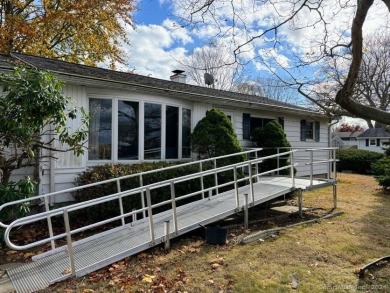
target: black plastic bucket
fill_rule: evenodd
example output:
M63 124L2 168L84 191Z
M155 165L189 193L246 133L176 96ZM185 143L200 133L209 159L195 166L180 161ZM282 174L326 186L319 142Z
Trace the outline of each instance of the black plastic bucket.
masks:
M204 227L205 231L205 239L207 243L215 245L221 245L226 244L227 234L227 229L219 226L213 226L211 227Z

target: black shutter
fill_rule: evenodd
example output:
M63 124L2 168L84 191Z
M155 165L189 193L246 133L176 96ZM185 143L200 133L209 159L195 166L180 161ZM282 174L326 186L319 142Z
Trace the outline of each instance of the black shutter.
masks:
M320 123L319 121L315 121L315 141L318 142L320 141Z
M306 141L306 120L301 120L300 123L300 140L302 141Z
M243 139L250 139L250 131L251 133L250 124L250 114L246 113L243 113Z
M368 148L369 144L369 139L366 139L366 145Z
M278 117L278 122L281 126L284 130L284 117Z
M377 139L377 145L379 148L380 144L380 139Z

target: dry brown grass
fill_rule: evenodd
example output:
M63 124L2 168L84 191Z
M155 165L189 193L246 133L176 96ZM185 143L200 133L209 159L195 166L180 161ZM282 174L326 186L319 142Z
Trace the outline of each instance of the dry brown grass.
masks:
M160 247L126 259L107 268L78 279L72 279L52 286L48 291L67 292L357 292L390 292L390 264L369 273L364 279L360 280L354 272L363 265L380 257L390 254L390 194L381 193L374 179L368 176L349 174L340 174L338 189L338 210L346 212L343 216L322 221L318 223L305 225L287 229L277 237L245 245L212 246L204 243L200 237L194 236L174 241L172 250L165 252ZM310 192L304 193L304 205L330 210L332 206L332 191L330 187ZM298 281L298 289L292 289L291 282L293 274ZM262 228L258 225L251 230ZM231 244L234 236L230 235Z

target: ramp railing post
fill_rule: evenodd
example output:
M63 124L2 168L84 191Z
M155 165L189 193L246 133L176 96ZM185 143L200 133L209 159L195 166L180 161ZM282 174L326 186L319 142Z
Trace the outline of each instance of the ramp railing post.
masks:
M49 232L49 236L52 238L54 236L53 231L51 218L50 214L47 218L47 223ZM44 201L45 203L45 210L47 213L50 209L49 205L49 201L48 197L45 197ZM53 251L55 248L55 241L53 240L51 240L51 247Z
M75 276L75 268L74 253L71 236L70 229L69 217L68 213L68 209L64 209L64 211L63 215L65 224L65 228L67 243L67 251L68 253L70 266L71 276Z
M255 201L254 196L254 190L252 176L252 166L250 161L248 164L249 172L250 188L250 193L253 206Z
M142 190L140 194L141 198L141 203L143 211L142 212L143 218L147 217L146 216L145 208L145 204L144 191ZM139 176L139 179L140 187L143 187L143 177L141 173Z
M234 177L234 183L235 193L236 203L236 207L239 208L239 195L238 190L237 173L237 166L234 166L233 169L234 175L233 173Z
M175 191L174 182L171 182L170 186L171 192L172 210L173 221L174 229L177 236L178 233L177 217L176 208L176 204Z
M134 208L132 210L133 214L132 215L132 224L131 223L132 227L134 224L133 223L136 221L137 217L136 213L133 213L137 210Z
M258 160L258 154L256 150L255 152L255 156L256 162L255 166L256 166L255 170L256 174L255 173L256 177L256 182L259 182L259 174L258 176L259 172L259 168L257 158Z
M295 188L295 178L294 161L293 152L291 149L290 156L290 174L292 181L292 188Z
M337 176L336 161L337 163L336 156L336 149L334 149L333 152L333 171L334 169L333 178L333 197L334 209L338 208L337 207Z
M217 168L217 160L215 159L213 160L214 164L214 171L215 169L214 173L215 187L216 187L215 190L217 196L218 194L218 175L216 170Z
M164 229L165 239L164 244L164 248L165 250L169 250L170 248L170 221L168 220L166 221L165 222Z
M313 185L313 171L314 163L313 165L314 157L314 151L312 150L310 150L310 187L314 186Z
M201 173L200 179L202 194L201 192L202 196L202 198L203 200L205 196L204 195L204 179L202 171L203 173L203 169L202 162L200 162L199 167L199 169Z
M248 206L248 195L246 192L244 195L244 228L247 229L248 229L249 223Z
M277 160L277 175L281 174L280 173L279 171L280 165L280 159L279 152L280 154L280 149L281 148L277 147L277 155L278 153Z
M120 211L122 217L121 220L122 225L124 226L125 224L125 220L123 216L124 215L123 202L122 197L120 194L118 198ZM117 192L119 193L121 192L121 188L120 181L119 179L116 180L117 188Z
M154 245L155 243L154 222L153 224L153 220L152 209L151 199L150 188L146 188L146 195L148 212L149 222L150 234L151 240L151 244Z

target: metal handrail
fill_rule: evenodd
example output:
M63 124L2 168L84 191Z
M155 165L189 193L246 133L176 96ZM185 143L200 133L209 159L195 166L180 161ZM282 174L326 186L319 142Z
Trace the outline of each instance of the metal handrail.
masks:
M193 165L202 164L211 161L247 154L252 152L256 152L261 150L261 148L257 148L237 153L231 154L210 158L195 161L166 167L152 170L134 174L126 175L120 177L104 180L99 182L91 183L84 185L70 188L45 194L31 197L7 203L2 204L0 207L0 212L6 207L16 205L27 202L31 202L37 200L45 200L50 197L55 196L60 194L69 193L80 190L96 186L110 183L114 182L118 182L122 180L140 176L140 174L145 175L152 174L154 173L173 169ZM0 218L0 227L7 228L8 225L3 223Z
M200 177L231 170L236 170L243 167L260 163L260 162L265 159L274 157L278 155L272 155L266 157L254 159L225 166L175 178L155 183L125 191L79 203L34 215L29 216L15 220L7 226L5 234L6 243L10 248L18 250L26 249L41 245L41 244L56 240L65 236L64 233L46 238L42 240L22 246L15 246L9 239L10 231L15 227L61 215L74 211L121 198L127 196L154 189L189 180L195 179ZM70 235L114 221L139 213L145 210L156 208L156 207L186 198L190 197L190 193L161 203L158 203L124 214L74 230L70 231ZM226 186L245 180L250 180L251 182L254 177L270 173L268 171L263 173L251 175L240 179L235 178L236 182L234 180L226 183L217 185L191 193L194 195L214 190ZM295 152L294 150L279 154L280 155L285 155ZM280 168L285 169L291 166Z

